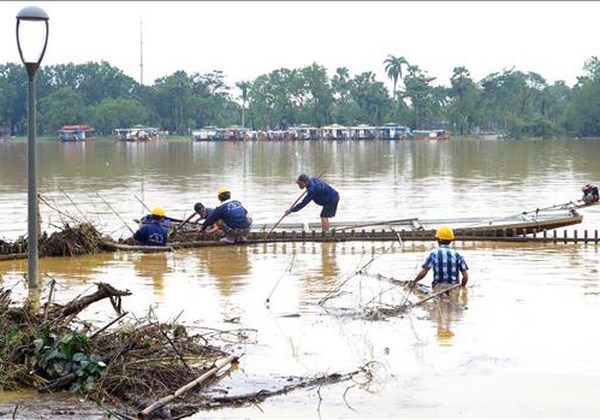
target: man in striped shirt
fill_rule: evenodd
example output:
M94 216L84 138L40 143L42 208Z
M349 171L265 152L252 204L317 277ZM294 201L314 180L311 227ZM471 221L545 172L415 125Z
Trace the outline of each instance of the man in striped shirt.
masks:
M466 287L468 280L468 267L464 259L460 254L449 246L454 238L453 230L448 226L442 226L436 232L435 236L438 242L438 248L430 252L422 266L421 270L414 279L413 283L416 283L425 277L431 268L433 268L434 276L432 287L439 285L451 285L461 283L461 287ZM462 280L459 278L462 273Z

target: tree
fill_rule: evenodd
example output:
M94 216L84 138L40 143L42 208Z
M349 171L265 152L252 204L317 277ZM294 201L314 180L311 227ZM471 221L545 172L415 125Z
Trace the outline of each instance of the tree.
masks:
M351 93L353 98L356 102L360 110L360 122L367 123L373 125L381 125L385 119L389 116L391 108L391 102L389 97L389 93L382 82L376 81L374 73L370 72L364 72L352 78L351 87Z
M385 70L388 76L393 82L393 97L396 101L397 86L397 82L402 79L402 65L410 66L406 59L402 56L396 57L392 55L388 55L388 58L385 59L383 63L385 64Z
M469 131L477 120L479 91L476 84L472 79L469 72L466 68L461 66L453 68L453 74L451 78L451 87L449 90L450 101L449 110L450 119L453 127L457 129L459 134L462 135Z
M61 126L65 125L82 124L87 123L89 112L87 108L82 94L68 87L64 87L52 93L44 98L40 101L40 122L43 127L45 132L56 132Z
M136 99L128 98L107 98L100 103L92 107L90 112L91 116L91 121L98 132L107 135L117 128L121 128L130 127L137 124L144 124L148 123L148 116L149 112L147 108Z
M246 104L248 100L248 91L251 86L251 83L247 81L241 81L236 83L236 86L241 90L242 96L241 94L242 104L242 127L245 127L245 114Z

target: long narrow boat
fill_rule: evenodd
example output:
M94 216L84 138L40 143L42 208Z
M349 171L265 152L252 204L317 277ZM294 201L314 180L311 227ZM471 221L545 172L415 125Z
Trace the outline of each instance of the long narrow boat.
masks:
M466 238L510 238L548 231L582 222L583 216L573 209L541 209L503 217L477 217L446 219L430 219L408 218L380 221L355 221L331 222L331 231L321 232L320 223L309 224L305 223L282 223L272 230L273 224L255 224L247 237L249 243L280 242L296 242L359 241L433 240L438 227L446 224L452 226L457 239ZM203 236L196 233L197 225L188 225L172 243L175 248L184 247L187 241L192 246L198 246L205 241L215 245L218 238L211 236Z

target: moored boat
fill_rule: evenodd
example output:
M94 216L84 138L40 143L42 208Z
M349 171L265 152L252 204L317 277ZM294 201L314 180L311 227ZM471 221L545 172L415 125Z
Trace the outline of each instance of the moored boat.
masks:
M389 123L382 126L377 127L376 131L378 139L387 140L404 140L410 138L410 130L408 127L393 123Z
M57 131L59 141L83 141L94 138L94 128L88 125L66 125Z

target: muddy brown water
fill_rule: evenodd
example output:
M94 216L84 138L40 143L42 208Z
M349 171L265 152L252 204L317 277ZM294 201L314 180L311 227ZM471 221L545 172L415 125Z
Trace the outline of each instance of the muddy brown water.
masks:
M244 408L220 410L196 416L233 417L548 417L596 417L599 411L600 332L595 326L600 316L600 260L598 244L455 243L469 264L471 280L466 291L452 300L413 309L409 315L375 321L364 318L364 309L401 304L406 298L404 290L372 276L356 275L356 271L374 257L367 271L403 279L413 277L432 243L378 243L346 242L330 244L297 243L187 250L164 254L115 253L71 258L42 258L39 269L58 281L57 299L66 301L102 281L135 293L122 301L125 309L144 316L150 306L164 321L178 316L191 328L210 333L208 327L232 332L216 337L231 350L244 354L239 368L221 380L216 391L246 392L279 386L287 377L351 371L370 361L376 361L374 380L367 384L360 380L299 391ZM131 227L145 211L136 196L150 207L161 204L174 217L187 217L196 201L214 206L216 189L224 184L252 211L256 223L274 223L300 193L293 181L300 171L314 174L325 167L325 176L342 194L336 221L400 219L406 217L437 218L492 215L504 216L578 199L582 184L600 182L600 142L596 139L560 139L549 141L479 141L454 138L448 142L306 142L284 143L196 143L179 141L139 144L99 141L77 144L42 142L39 146L39 192L64 212L88 220L113 237L127 236L130 232L96 194L100 194ZM26 232L26 195L25 142L0 143L0 238L13 239ZM22 299L28 294L22 277L27 269L25 260L0 262L1 284ZM584 222L567 230L599 229L600 207L583 208ZM110 305L100 305L85 312L87 318L102 324L112 315ZM312 204L289 220L317 222L320 209ZM61 215L42 205L43 229L62 223ZM9 407L16 399L4 393L0 406ZM243 331L246 339L240 342L237 332ZM43 285L41 299L48 293Z

